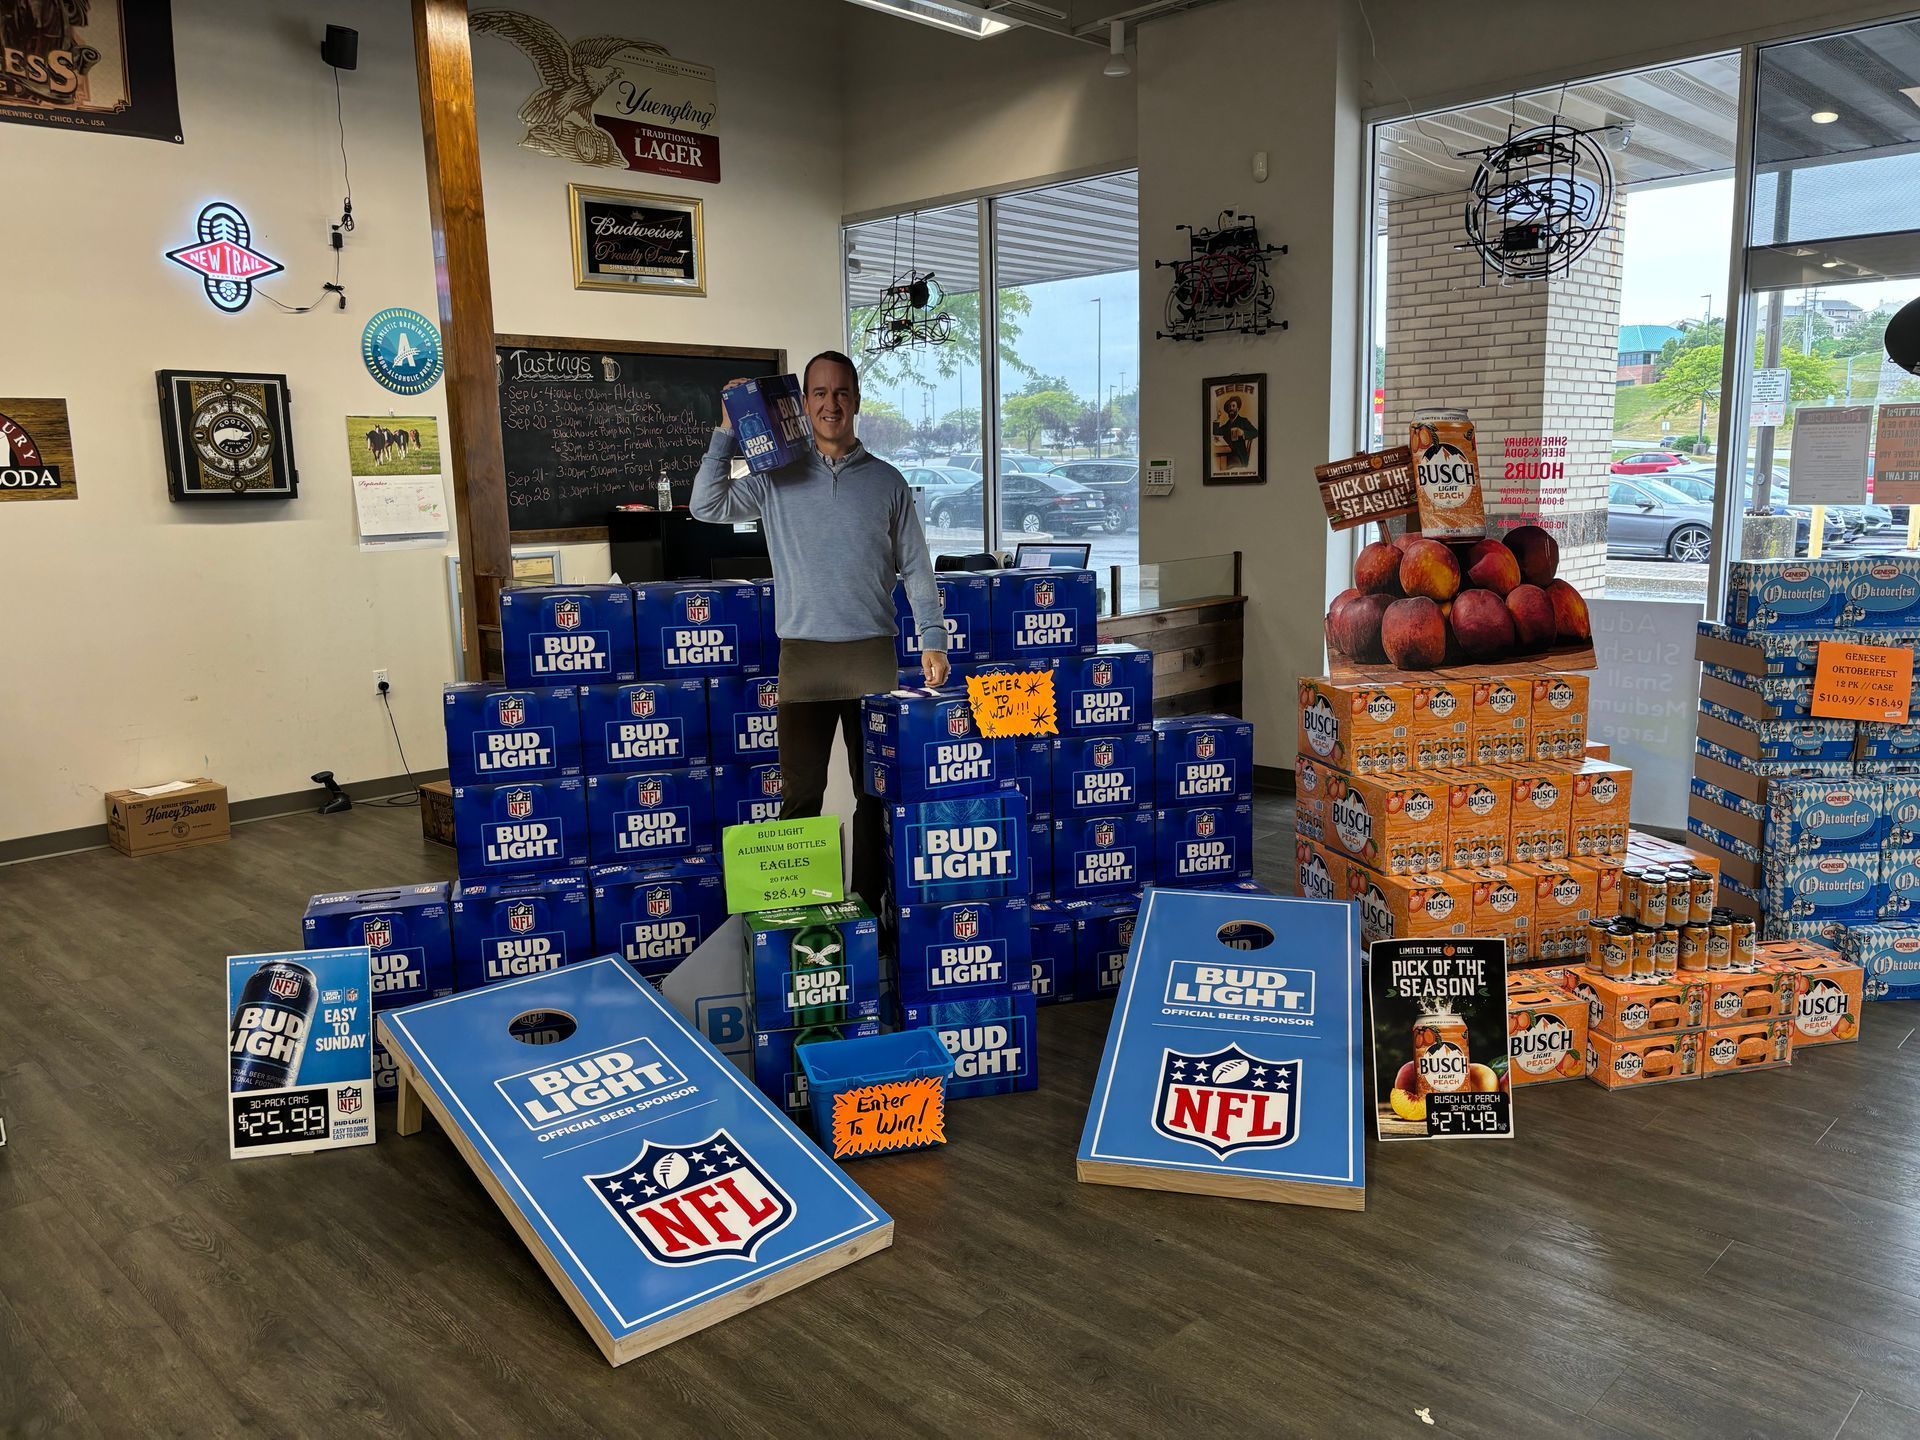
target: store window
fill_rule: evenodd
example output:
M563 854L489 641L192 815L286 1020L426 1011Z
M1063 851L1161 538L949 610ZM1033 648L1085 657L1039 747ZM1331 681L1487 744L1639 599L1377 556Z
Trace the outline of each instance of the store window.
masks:
M1751 362L1745 366L1744 473L1732 520L1739 555L1781 554L1788 541L1782 514L1794 516L1793 546L1804 554L1817 542L1823 554L1864 556L1907 550L1913 538L1911 492L1920 492L1920 460L1911 437L1920 426L1920 379L1890 362L1884 346L1888 323L1920 290L1920 105L1887 77L1920 78L1920 22L1903 22L1761 49L1756 67L1754 160L1746 264ZM1865 441L1866 456L1853 473L1827 477L1834 489L1810 488L1810 448L1795 484L1796 441L1817 426L1830 453L1835 426ZM1808 502L1824 493L1839 502L1815 506Z
M1720 463L1716 448L1732 216L1739 62L1731 54L1563 86L1375 127L1374 345L1368 383L1373 434L1390 443L1406 436L1415 410L1463 406L1475 422L1491 517L1502 527L1539 522L1561 541L1561 573L1590 597L1704 602L1707 591ZM1557 120L1589 132L1614 182L1603 233L1567 272L1539 280L1503 282L1465 242L1469 189L1484 148Z
M845 230L848 343L864 378L861 435L870 449L897 464L912 487L935 552L962 552L1058 538L1088 543L1094 568L1136 565L1139 546L1139 381L1138 180L1130 171L849 225ZM946 314L937 333L890 346L888 286L931 273L934 288L921 314ZM994 418L999 444L990 447L983 415ZM990 285L996 303L982 315L982 285ZM992 244L985 256L980 243L983 222Z

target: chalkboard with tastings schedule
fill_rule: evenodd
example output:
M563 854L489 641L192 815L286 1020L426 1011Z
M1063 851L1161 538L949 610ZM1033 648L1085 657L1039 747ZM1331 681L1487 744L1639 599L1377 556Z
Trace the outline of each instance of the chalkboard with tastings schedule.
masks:
M784 350L512 335L496 335L496 360L510 526L515 541L605 540L608 513L621 502L651 503L662 464L672 483L675 505L686 506L697 465L721 416L720 390L730 379L785 373Z

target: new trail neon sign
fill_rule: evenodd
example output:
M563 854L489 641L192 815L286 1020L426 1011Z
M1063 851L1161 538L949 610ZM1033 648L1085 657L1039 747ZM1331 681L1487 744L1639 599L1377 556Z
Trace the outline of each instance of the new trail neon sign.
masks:
M251 247L251 227L239 208L225 202L214 202L203 208L197 220L197 243L166 252L166 258L201 276L209 302L222 311L236 313L245 308L253 296L255 281L284 269L280 263Z

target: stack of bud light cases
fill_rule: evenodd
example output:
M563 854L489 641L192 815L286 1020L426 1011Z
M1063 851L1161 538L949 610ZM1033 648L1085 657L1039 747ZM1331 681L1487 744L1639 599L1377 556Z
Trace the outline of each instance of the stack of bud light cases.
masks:
M1116 994L1144 884L1207 887L1251 884L1251 725L1224 715L1153 721L1153 656L1140 648L1096 642L1097 580L1091 571L1013 571L940 577L952 673L943 689L921 689L920 647L903 591L896 594L901 689L862 702L865 789L886 805L889 879L884 908L884 1009L894 1025L935 1028L956 1062L948 1093L956 1098L1032 1089L1038 1082L1034 1024L1036 1006ZM1053 671L1058 735L1016 739L984 737L975 723L964 682L969 676L1035 670Z
M542 586L507 590L501 597L504 684L449 684L443 696L449 775L453 791L458 881L314 896L303 921L307 948L366 943L373 953L374 1005L379 1010L542 972L604 954L619 954L656 984L726 920L724 886L715 853L722 826L775 818L782 793L777 753L777 656L771 585L744 581L686 581L622 585ZM395 1082L391 1060L376 1042L376 1083L384 1091Z
M1386 938L1504 937L1513 966L1579 960L1587 953L1589 924L1617 915L1623 865L1629 849L1632 773L1586 739L1588 677L1578 673L1536 673L1457 680L1417 674L1390 681L1300 680L1295 854L1300 892L1308 897L1360 902L1363 944Z
M1732 563L1724 618L1699 624L1695 650L1702 672L1688 827L1702 853L1718 860L1723 904L1759 921L1766 939L1824 941L1864 968L1865 998L1920 998L1920 725L1815 717L1811 695L1822 640L1910 648L1920 642L1920 556L1888 555Z

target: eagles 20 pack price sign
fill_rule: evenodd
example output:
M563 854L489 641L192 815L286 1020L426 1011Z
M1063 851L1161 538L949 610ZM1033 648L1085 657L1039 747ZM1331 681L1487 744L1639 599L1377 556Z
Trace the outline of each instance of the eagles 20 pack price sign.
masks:
M1358 913L1351 903L1147 888L1078 1150L1078 1177L1088 1182L1359 1210L1364 1208Z
M232 957L228 961L230 1158L288 1154L374 1143L370 949L361 946Z
M619 1364L769 1299L890 1244L893 1222L623 960L607 957L382 1014L382 1038L396 1058L402 1089L399 1129L416 1129L420 1103L430 1109L611 1364ZM529 1015L545 1017L533 1044L521 1039Z

